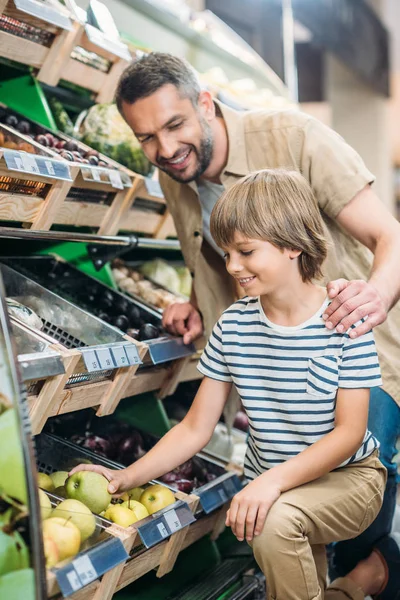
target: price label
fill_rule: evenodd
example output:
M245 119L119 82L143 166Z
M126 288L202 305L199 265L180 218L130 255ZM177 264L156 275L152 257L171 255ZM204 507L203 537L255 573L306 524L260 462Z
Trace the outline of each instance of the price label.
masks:
M128 365L128 358L125 352L125 350L123 346L119 346L121 347L113 347L111 350L114 360L115 364L119 367L129 366Z
M164 198L164 196L160 185L158 181L150 178L145 178L145 184L148 194L152 196L160 198Z
M95 351L91 349L82 349L82 355L88 372L94 372L102 370L101 368Z
M164 538L168 537L169 533L166 528L164 524L165 523L159 522L161 523L157 523L157 527L162 537L163 538Z
M99 365L102 370L106 370L113 369L115 366L111 353L109 348L103 348L95 350L95 354L97 355Z
M198 489L196 491L200 498L200 504L205 513L208 514L221 506L228 501L237 493L242 490L242 485L237 475L230 473L226 473L226 474Z
M91 174L94 181L100 182L101 180L100 174L99 170L95 169L91 169Z
M22 160L20 156L15 156L15 158L14 159L18 170L23 170L23 164Z
M164 517L170 530L172 534L180 529L181 529L181 524L179 520L179 518L175 510L171 509L164 514Z
M88 555L83 555L78 558L72 561L72 563L79 578L83 586L97 579L97 574L92 562Z
M227 494L226 494L224 489L223 488L219 488L218 491L218 493L222 501L225 502L228 500Z
M67 576L68 581L73 591L74 592L79 590L82 586L78 576L76 572L73 570L68 573Z
M104 33L92 25L86 24L85 29L88 38L92 43L109 52L116 55L125 60L130 61L132 60L129 50L127 45L116 39L112 39L104 34Z
M21 159L24 170L25 170L32 173L40 174L40 171L37 163L35 158L32 154L26 153L21 153L20 157Z
M125 350L128 357L129 364L132 365L141 364L142 362L139 356L137 347L133 344L130 344L125 346Z
M14 0L16 7L27 14L34 16L41 20L66 30L72 30L72 23L68 16L46 2L38 2L34 0Z
M53 164L50 160L45 160L44 163L46 167L47 171L49 175L54 176L55 174L55 172Z
M119 172L114 170L110 170L109 173L109 178L112 186L117 189L124 189L124 186L122 182L121 176Z

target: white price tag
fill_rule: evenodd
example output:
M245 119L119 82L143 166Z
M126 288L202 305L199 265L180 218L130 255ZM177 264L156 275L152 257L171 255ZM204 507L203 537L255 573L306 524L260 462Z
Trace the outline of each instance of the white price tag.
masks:
M149 194L150 195L155 197L162 198L164 197L161 187L158 181L147 177L146 176L145 181L146 188Z
M45 160L44 163L47 171L49 175L55 175L55 172L54 167L51 161L47 160Z
M92 372L101 370L98 359L94 350L83 350L82 353L86 367L88 371L88 372Z
M134 344L130 344L125 346L125 350L128 357L129 364L132 365L141 364L141 361L138 352L137 348Z
M95 169L91 169L91 171L92 177L94 181L101 181L100 172L99 170Z
M119 346L121 347L113 347L111 350L115 362L118 367L124 367L128 366L128 359L123 346Z
M173 509L172 509L164 513L164 517L171 532L172 533L173 533L178 530L181 529L181 524L179 520L179 518L175 510Z
M22 160L20 156L15 156L14 158L17 169L21 170L23 169L23 165Z
M21 153L20 155L23 166L24 169L29 172L33 173L40 174L40 171L35 158L32 154L26 153Z
M122 181L121 176L119 172L114 170L110 170L109 173L109 178L112 186L117 189L123 189L124 187Z
M84 586L98 578L97 577L97 574L92 562L88 555L82 555L82 556L72 561L72 563L78 575L80 580Z
M114 368L114 364L112 356L109 348L97 348L96 352L101 369L105 370L112 369Z
M67 573L67 578L71 587L71 588L74 592L78 590L82 587L82 585L75 570L71 571Z
M169 537L168 536L169 534L164 524L163 523L159 523L158 522L157 527L161 534L163 538Z

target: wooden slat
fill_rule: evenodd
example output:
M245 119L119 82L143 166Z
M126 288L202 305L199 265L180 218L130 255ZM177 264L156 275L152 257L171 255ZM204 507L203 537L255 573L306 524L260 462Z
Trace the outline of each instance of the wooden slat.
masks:
M40 45L36 43L8 33L0 30L0 40L1 56L8 59L38 68L42 66L49 51L49 48Z
M115 197L100 226L99 235L115 235L118 233L119 227L123 217L130 208L134 197L135 191L140 181L138 178L133 183L131 188L127 188L119 192Z
M177 235L174 223L172 216L168 210L167 210L160 221L157 229L155 232L154 237L158 239L165 239L168 237L177 237Z
M99 227L103 220L108 210L108 206L82 202L73 202L65 201L62 205L57 215L55 216L54 223L75 226L88 226Z
M140 232L152 235L158 228L162 215L148 211L136 210L133 204L132 209L128 211L128 213L122 221L119 228L124 231L129 231Z
M45 200L34 196L26 196L18 194L14 195L7 193L0 193L0 221L18 221L31 223L36 217Z
M0 0L0 14L3 14L8 3L8 0Z
M72 181L67 181L55 180L54 184L47 195L32 223L32 228L38 230L49 230L53 224L54 220L62 205L72 185ZM72 178L74 178L77 168L75 167L70 167Z
M62 354L65 373L47 379L42 388L39 395L29 411L33 436L39 434L44 426L52 411L52 404L56 403L61 392L65 387L67 380L74 371L76 365L79 360L81 355L78 350L72 350L64 351L61 347L57 346L57 351Z
M37 79L49 85L56 86L63 75L64 70L70 59L71 53L75 46L79 45L80 40L84 29L83 25L74 21L72 31L62 30L55 39L49 51L37 76Z
M123 72L129 63L124 60L119 58L116 62L114 62L107 76L107 81L106 83L99 92L96 99L97 103L107 103L113 101L118 82Z
M107 85L107 74L86 65L74 59L70 58L66 65L61 79L68 81L97 93L100 92L103 86Z
M186 367L190 360L190 357L186 357L181 359L173 361L172 365L169 367L167 376L164 380L162 386L159 391L158 396L161 400L174 393L178 385L181 380L182 375Z

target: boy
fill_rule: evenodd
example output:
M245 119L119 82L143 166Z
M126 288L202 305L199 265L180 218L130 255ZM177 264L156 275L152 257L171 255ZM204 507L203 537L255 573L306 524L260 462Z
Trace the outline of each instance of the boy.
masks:
M245 463L248 485L233 498L226 521L238 539L252 544L256 559L267 578L268 598L282 600L363 599L364 593L357 584L336 582L325 592L326 570L325 544L357 536L374 520L381 506L387 473L377 457L378 442L367 430L369 388L381 385L380 371L372 332L353 339L351 330L342 334L326 329L322 316L329 303L325 289L312 282L321 274L321 265L327 252L322 219L310 187L299 173L280 170L265 170L251 174L232 186L216 203L211 216L211 232L216 243L224 250L227 270L248 295L226 310L216 325L200 362L199 369L205 376L188 415L175 427L144 457L126 469L114 473L96 466L111 482L108 490L114 493L140 485L169 471L192 456L207 444L219 419L233 383L239 392L250 423L249 443Z

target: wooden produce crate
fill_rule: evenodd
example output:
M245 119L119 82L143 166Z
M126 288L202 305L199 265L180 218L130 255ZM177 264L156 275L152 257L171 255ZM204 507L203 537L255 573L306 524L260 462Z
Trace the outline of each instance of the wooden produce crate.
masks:
M33 141L0 123L0 146L6 143L8 147L0 147L0 220L8 222L19 222L33 229L49 230L72 185L73 181L77 176L79 169L72 164L68 165L56 158ZM62 171L61 176L66 178L58 178L57 174L58 170ZM9 155L12 155L10 163Z

